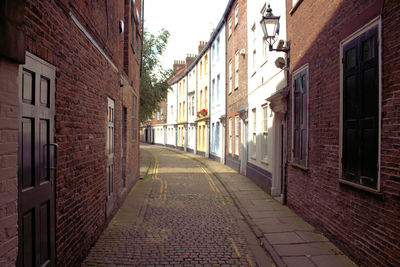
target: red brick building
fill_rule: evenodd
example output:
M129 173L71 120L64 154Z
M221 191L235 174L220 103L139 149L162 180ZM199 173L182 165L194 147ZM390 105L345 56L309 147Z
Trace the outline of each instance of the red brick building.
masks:
M247 49L247 1L243 0L230 1L226 16L226 68L226 90L227 94L226 99L226 125L227 129L226 134L226 164L236 170L242 173L246 173L247 153L247 97L248 91L247 84L248 80L247 73L248 68L247 59L248 52Z
M139 177L138 129L141 26L141 1L95 2L86 2L70 0L53 1L19 0L7 0L0 3L0 54L1 91L0 106L0 178L1 182L0 201L0 230L3 237L0 241L0 265L37 266L45 263L54 266L78 266Z
M160 110L153 112L152 119L147 121L144 125L141 126L141 141L148 143L165 144L166 142L165 137L166 132L167 114L167 101L165 100L160 103Z
M400 127L400 35L398 29L400 22L400 2L391 0L373 0L359 1L353 0L317 1L287 0L287 32L290 45L290 85L288 119L288 140L287 195L288 205L309 222L318 227L347 254L362 266L400 266L400 147L399 143Z

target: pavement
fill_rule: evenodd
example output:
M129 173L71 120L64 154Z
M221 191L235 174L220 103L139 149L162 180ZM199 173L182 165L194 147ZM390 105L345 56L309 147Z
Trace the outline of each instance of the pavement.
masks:
M305 222L287 207L282 205L258 187L249 179L239 174L229 167L220 163L200 156L161 146L141 144L140 167L141 178L130 192L126 200L90 252L82 266L232 266L357 266L326 238Z

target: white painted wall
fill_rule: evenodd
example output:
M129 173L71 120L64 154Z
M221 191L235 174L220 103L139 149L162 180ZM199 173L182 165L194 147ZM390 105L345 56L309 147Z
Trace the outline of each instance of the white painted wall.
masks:
M268 44L264 44L263 36L264 36L260 23L262 15L261 10L268 5L265 1L248 1L247 5L248 23L248 99L249 106L248 111L248 162L251 163L272 173L273 181L276 170L274 167L274 160L278 160L273 155L278 136L275 127L278 127L276 121L275 117L269 106L267 110L267 118L268 132L267 143L268 147L267 152L267 158L263 158L263 144L264 140L263 123L263 106L268 106L266 99L272 94L286 86L286 74L284 70L280 69L275 66L275 60L279 57L285 58L286 54L282 52L269 51ZM277 0L269 0L274 16L280 16L280 24L279 39L286 41L286 20L285 1ZM256 132L256 143L253 142L253 133ZM255 124L254 121L254 108L255 110ZM274 46L276 49L277 41ZM274 188L274 180L272 186Z
M226 115L226 100L225 96L226 90L225 86L226 76L226 64L225 25L223 25L219 31L216 37L211 44L210 59L211 57L210 64L211 64L210 71L211 78L210 91L210 132L210 153L223 159L225 145L223 137L225 133L223 126L219 119L222 116ZM219 76L219 82L217 81Z
M154 132L154 142L155 144L159 144L164 145L164 126L162 125L156 125L158 126L153 126Z
M196 106L197 100L196 96L197 78L197 65L195 65L189 72L187 76L188 77L187 82L188 96L187 100L188 106L188 144L187 142L188 148L195 150L196 146L196 130L194 126L194 123L196 119ZM194 105L194 109L193 114L191 108L189 108L192 104ZM194 99L194 102L192 102L192 95Z
M169 145L176 146L176 142L177 114L177 85L176 83L171 86L173 88L168 92L167 101L167 132L167 144Z

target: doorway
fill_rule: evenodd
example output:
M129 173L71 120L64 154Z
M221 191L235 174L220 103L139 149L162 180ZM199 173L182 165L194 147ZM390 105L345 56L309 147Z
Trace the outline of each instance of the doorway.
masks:
M26 51L26 63L19 69L19 98L20 120L18 139L18 223L19 246L17 266L55 266L55 187L54 182L56 173L58 148L54 138L55 94L55 67Z

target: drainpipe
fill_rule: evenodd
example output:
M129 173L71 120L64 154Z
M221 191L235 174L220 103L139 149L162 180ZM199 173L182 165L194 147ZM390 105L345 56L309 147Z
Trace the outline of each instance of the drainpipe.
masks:
M290 61L290 49L289 51L286 55L286 76L287 86L289 89L289 93L287 99L287 111L285 115L286 126L285 133L286 141L286 145L284 148L284 150L286 154L286 158L284 166L284 175L283 180L284 184L283 189L283 205L287 205L287 178L288 174L287 174L289 155L288 151L289 137L288 132L289 126L288 128L289 122L289 108L290 100L289 102L290 94L290 85L289 87L290 81L289 82L290 75L289 71ZM290 47L290 43L286 46Z

